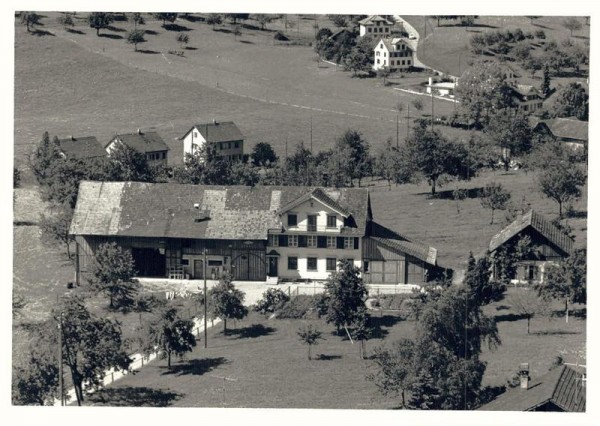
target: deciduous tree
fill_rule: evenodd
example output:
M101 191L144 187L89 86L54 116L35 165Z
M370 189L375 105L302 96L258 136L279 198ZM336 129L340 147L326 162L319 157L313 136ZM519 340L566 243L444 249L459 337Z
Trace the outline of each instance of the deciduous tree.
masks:
M111 309L118 308L130 308L134 303L136 294L139 290L139 283L133 278L136 273L134 261L130 251L122 248L114 242L101 244L96 251L94 260L90 268L90 275L89 282L92 289L98 293L105 293L109 298L110 303L109 305Z
M213 31L215 31L216 27L216 25L221 25L222 23L222 16L219 14L212 13L208 15L206 22L213 27Z
M323 340L322 333L311 324L300 327L297 333L301 342L308 346L308 360L312 360L311 353L311 349L313 345L318 345L319 340Z
M137 51L137 45L146 41L144 38L145 31L141 30L133 29L135 30L130 31L127 36L127 42L134 45L134 50Z
M494 182L486 185L481 192L480 197L481 206L492 211L490 224L494 224L494 214L495 210L505 210L511 197L510 192L505 189L502 185Z
M12 380L12 405L53 405L54 400L59 396L59 373L57 363L55 359L42 351L38 348L30 348L30 352L26 360L22 365L13 365Z
M573 34L573 31L577 31L581 29L582 25L580 21L576 18L572 17L567 17L562 23L563 27L564 27L570 31L570 35L572 38Z
M554 164L548 166L539 173L538 178L538 183L540 191L547 197L557 202L559 207L559 217L562 218L563 212L563 205L568 202L578 199L582 193L582 187L586 182L586 175L582 169L577 165L559 160L555 160Z
M245 298L245 294L233 285L231 275L225 273L221 278L218 284L209 290L208 296L212 302L208 305L213 307L212 311L212 315L216 317L220 317L223 321L224 328L223 329L224 335L227 335L227 319L242 319L248 314L248 310L243 304Z
M114 20L114 16L110 13L100 12L93 12L88 15L88 22L89 26L97 31L97 36L101 35L100 34L100 30L103 29L108 28Z
M27 31L27 32L31 32L31 27L40 23L41 17L40 15L34 12L28 11L26 12L21 12L21 23L25 25L26 25Z
M260 167L266 167L273 166L278 161L278 157L270 144L265 142L259 142L253 148L251 156L252 162L255 166Z
M164 12L160 13L155 13L153 14L155 18L162 21L162 28L166 27L166 22L168 21L172 23L176 20L178 15L177 13L167 12Z
M181 33L177 35L176 39L180 44L181 48L182 48L189 43L189 35L182 33Z
M556 97L555 101L552 107L552 114L557 117L570 117L574 116L581 120L588 121L589 107L589 96L581 85L577 83L570 83L568 86L562 89L555 95Z
M71 259L70 245L74 240L74 236L69 233L70 226L73 213L72 208L68 205L62 205L57 208L49 215L42 214L39 225L44 240L50 242L57 242L65 244L68 258Z
M508 297L508 302L517 314L524 316L527 320L527 334L530 334L530 321L537 315L542 315L548 313L549 306L547 301L540 297L535 290L528 287L516 287Z
M57 23L62 26L66 31L70 28L74 27L75 24L72 17L70 13L66 13L64 14L63 14L57 18Z

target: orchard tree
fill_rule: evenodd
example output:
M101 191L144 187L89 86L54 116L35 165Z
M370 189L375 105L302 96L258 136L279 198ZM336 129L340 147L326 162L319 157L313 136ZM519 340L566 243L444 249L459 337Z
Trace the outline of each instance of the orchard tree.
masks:
M487 254L476 260L470 252L465 277L463 282L470 292L469 299L475 302L476 306L482 306L502 299L505 291L506 287L499 283L490 280L491 274L491 263Z
M134 45L134 49L137 53L137 46L138 44L146 41L144 38L145 31L141 30L134 29L128 33L127 40L127 42Z
M15 405L39 406L48 405L53 405L55 399L59 397L59 370L57 364L57 360L39 348L30 347L30 351L25 362L20 365L13 365L12 380L12 404Z
M413 107L418 111L422 111L424 108L424 104L422 100L420 99L414 99L412 102Z
M137 26L140 25L145 25L145 20L141 13L137 12L132 14L132 20L134 23L134 29L137 29Z
M147 160L145 155L127 145L120 143L116 143L110 151L108 161L106 164L106 170L107 180L112 181L129 181L150 182L154 182L154 173Z
M569 85L558 92L556 96L551 112L555 117L570 117L574 116L581 120L588 121L589 109L589 96L581 85L577 83L570 83Z
M572 38L573 34L573 31L577 31L581 29L582 28L582 24L581 23L578 19L573 17L570 17L565 19L562 23L563 27L564 27L570 31L570 35Z
M236 14L224 14L225 18L229 19L233 25L237 24L237 20L244 21L249 19L249 14L247 13L238 13Z
M365 301L368 295L368 291L360 275L360 269L353 265L348 259L342 259L339 263L339 270L331 273L325 284L325 290L327 301L327 308L326 319L327 323L333 323L340 334L341 328L351 325L365 306Z
M415 345L413 340L402 337L399 341L395 342L389 347L382 346L375 348L372 355L374 372L367 374L367 380L372 381L382 395L400 395L401 399L400 408L408 408L407 400L407 396L412 386L414 377Z
M353 339L359 342L359 355L361 359L365 359L366 350L365 347L365 343L372 335L372 330L369 324L369 320L370 316L367 311L365 306L357 311L355 317L353 321L350 325L350 334Z
M370 66L370 57L360 50L356 48L352 48L348 54L344 56L340 53L341 59L343 58L344 62L344 68L349 71L352 71L354 76L358 75L359 72L368 70ZM336 63L339 63L340 61L336 59Z
M177 35L176 39L180 44L181 48L183 49L185 45L187 45L189 42L189 35L182 33L181 33Z
M171 367L171 355L182 356L187 352L191 352L196 345L196 340L193 331L194 324L192 320L182 319L177 309L171 306L167 306L159 311L156 319L147 324L140 340L140 344L144 353L148 355L155 352L158 348L167 359L167 365L170 370Z
M538 176L538 183L540 191L547 197L558 203L559 209L559 217L563 218L563 205L580 197L582 193L582 187L585 185L587 177L583 170L578 165L562 160L555 160L553 164L547 166L542 170Z
M66 14L63 14L57 18L57 23L62 26L64 27L62 28L68 31L70 27L71 28L75 26L75 24L73 20L72 15L68 13L64 13Z
M515 115L505 112L496 114L485 129L485 135L493 143L501 149L502 153L501 158L504 164L505 171L508 171L511 161L514 156L521 156L528 153L531 149L532 131L526 116L522 115Z
M551 264L546 267L544 275L544 282L535 284L534 287L540 296L547 300L554 299L562 299L565 303L565 308L566 322L568 322L569 316L569 303L586 303L587 299L587 251L584 249L577 249L572 252L570 256L558 265Z
M392 183L407 183L410 179L409 168L404 165L401 151L397 148L392 146L391 140L388 139L376 158L374 167L377 175L386 180L388 183L389 190L391 190Z
M329 15L330 20L334 25L335 26L339 28L344 28L348 26L348 22L345 16L341 15Z
M172 23L177 19L178 14L176 13L167 13L164 12L160 13L155 13L153 14L155 18L162 21L162 27L166 29L166 22L168 21Z
M530 334L530 322L535 316L547 314L549 309L548 302L539 296L535 290L527 287L516 287L508 297L508 302L516 313L527 318L527 334Z
M486 185L481 192L480 197L480 202L483 208L490 209L492 213L490 224L494 224L494 214L495 210L505 210L511 197L511 193L500 184L493 182Z
M73 215L73 209L68 205L61 205L53 212L49 216L42 214L39 224L43 239L49 242L57 242L65 244L68 258L71 260L70 245L74 240L74 236L69 233L70 226Z
M216 25L221 25L222 23L222 16L219 14L218 14L213 13L209 14L206 20L207 24L212 25L212 28L214 32L216 28Z
M312 346L317 345L319 340L323 340L322 332L317 329L312 324L308 324L308 325L300 327L297 333L301 342L308 346L308 350L307 357L308 355L308 360L312 360L311 354L311 350Z
M245 294L234 286L232 282L232 276L229 274L224 274L221 278L218 284L209 290L208 295L210 302L209 306L212 306L212 316L222 318L224 327L223 330L224 335L227 335L227 319L242 319L247 316L248 310L243 304L245 298Z
M260 167L266 167L273 166L278 162L278 158L275 152L270 144L265 142L259 142L253 148L251 156L252 162L255 166Z
M21 12L21 23L25 25L26 25L27 31L27 32L31 32L31 27L40 23L41 17L41 16L34 12L28 11L26 12Z
M100 12L93 12L88 15L88 22L89 26L97 31L97 36L101 35L100 34L100 30L103 29L108 28L114 20L114 16L110 13Z
M50 174L50 169L52 165L63 160L58 139L56 136L51 142L48 132L44 132L42 139L38 144L35 150L28 158L30 167L36 179L40 185L46 184Z
M345 175L350 179L351 187L354 179L358 180L358 186L360 187L362 179L371 174L371 165L370 148L369 144L364 138L360 131L349 129L341 136L336 140L335 151L335 155L345 159L341 161L346 165Z
M272 15L266 14L258 14L254 15L255 20L260 24L261 28L261 30L265 30L266 25L273 21L276 18Z
M132 307L139 289L139 283L133 278L136 273L134 266L134 261L131 252L118 246L116 242L101 244L96 251L94 261L91 266L89 282L93 290L98 293L103 293L107 295L110 301L109 305L111 309Z

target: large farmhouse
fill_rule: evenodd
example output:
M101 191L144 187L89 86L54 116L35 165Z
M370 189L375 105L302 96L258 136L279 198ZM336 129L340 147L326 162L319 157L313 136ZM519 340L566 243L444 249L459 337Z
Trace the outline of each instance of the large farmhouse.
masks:
M183 161L187 155L194 155L199 151L208 143L213 148L216 155L231 160L242 160L244 152L244 136L234 122L230 121L224 122L219 122L214 119L213 123L197 124L187 131L185 135L180 139L183 141Z
M502 249L514 252L516 246L520 240L526 237L530 240L531 250L518 263L515 276L511 278L514 283L544 282L544 270L547 264L559 262L570 255L573 249L573 240L565 233L535 211L531 210L514 221L493 237L490 242L489 251L493 254ZM497 278L497 271L493 270L493 279Z
M359 33L361 37L366 36L364 35L382 36L386 37L390 35L393 23L387 19L378 15L372 15L358 22L360 28Z
M575 118L558 118L542 120L532 120L534 128L534 132L547 135L573 149L578 150L586 148L588 143L588 122L582 121Z
M128 182L85 182L81 183L77 202L70 230L76 241L76 271L77 282L87 272L96 250L101 243L114 241L125 248L131 250L139 276L203 278L205 249L207 264L207 277L218 277L222 272L229 271L236 280L264 281L326 279L337 267L340 259L349 259L362 270L366 283L421 284L432 279L440 270L436 263L437 253L435 249L409 239L373 222L369 191L363 188L323 188L260 186L256 187L230 186L209 186Z

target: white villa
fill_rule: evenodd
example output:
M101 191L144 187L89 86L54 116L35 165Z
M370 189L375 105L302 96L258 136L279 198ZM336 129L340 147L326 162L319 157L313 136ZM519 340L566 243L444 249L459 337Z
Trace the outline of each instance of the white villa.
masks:
M229 121L225 122L219 122L214 119L212 123L198 124L189 129L181 139L183 142L183 160L185 161L186 154L193 155L201 149L206 143L210 143L214 149L217 156L224 157L229 160L242 160L244 152L244 137L234 122Z
M402 70L406 70L414 64L413 56L414 52L409 42L404 38L395 38L391 39L381 38L374 49L374 59L373 70L378 70L386 67L392 72Z

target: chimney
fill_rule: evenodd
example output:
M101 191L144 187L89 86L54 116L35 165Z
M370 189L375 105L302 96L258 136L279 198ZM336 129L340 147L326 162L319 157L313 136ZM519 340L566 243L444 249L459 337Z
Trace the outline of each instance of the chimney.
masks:
M529 364L527 363L521 363L519 367L519 371L518 374L520 381L520 388L524 389L528 389L530 377L529 376Z
M433 85L433 81L432 77L429 77L428 80L428 85L431 86Z
M137 134L141 135L142 133L140 128L137 129Z
M70 138L73 142L74 141L76 140L74 136L72 135L71 134Z
M218 123L216 119L213 119L213 125L217 125Z

